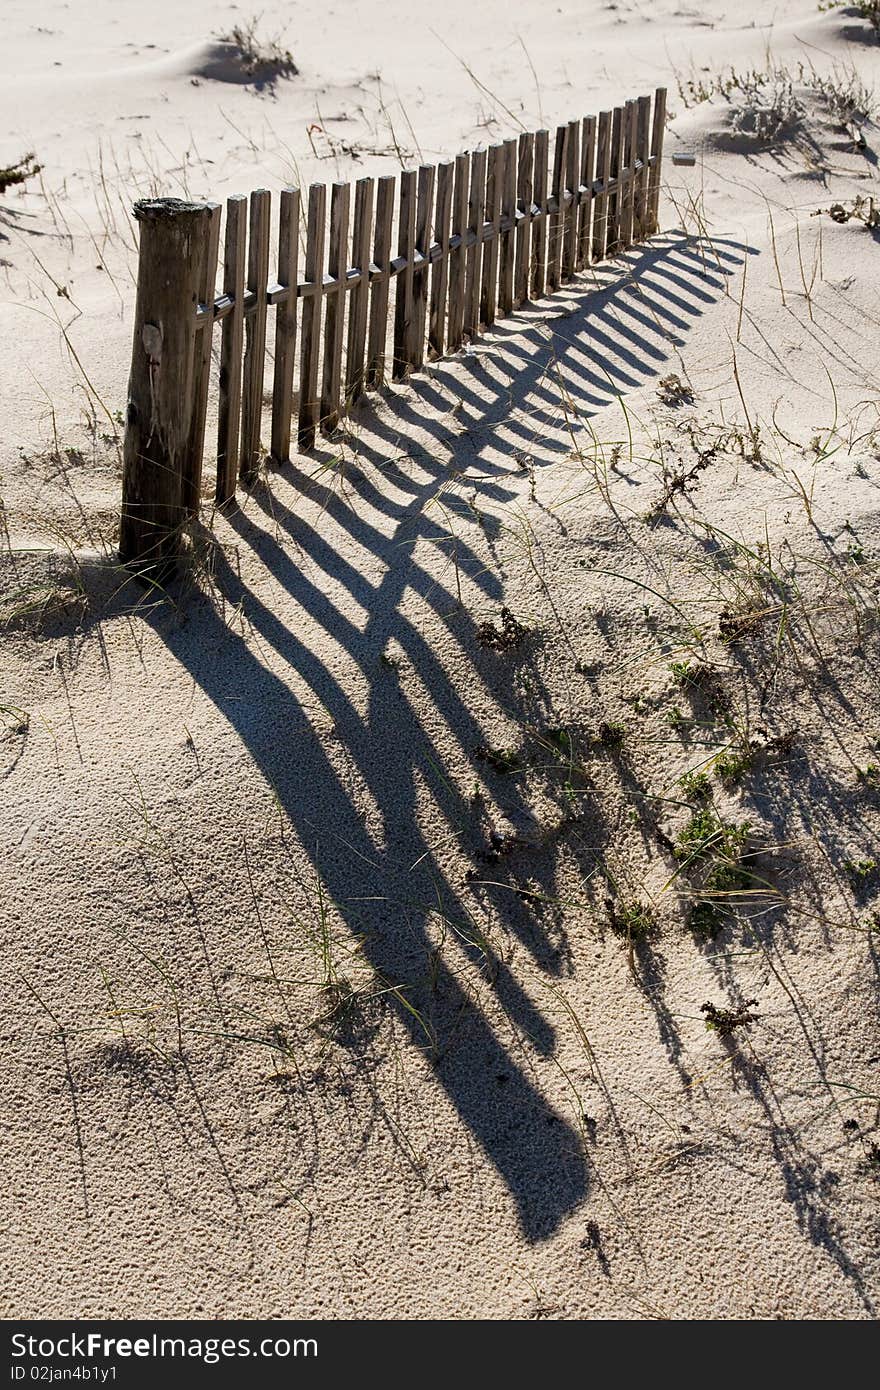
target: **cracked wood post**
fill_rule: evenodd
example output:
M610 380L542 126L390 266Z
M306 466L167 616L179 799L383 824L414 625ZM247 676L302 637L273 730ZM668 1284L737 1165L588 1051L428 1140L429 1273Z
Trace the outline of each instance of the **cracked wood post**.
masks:
M120 560L125 566L161 581L173 573L181 548L181 530L187 514L184 480L191 470L196 314L213 213L210 205L163 198L138 201L132 210L140 226L140 248L131 369L129 381L124 444Z

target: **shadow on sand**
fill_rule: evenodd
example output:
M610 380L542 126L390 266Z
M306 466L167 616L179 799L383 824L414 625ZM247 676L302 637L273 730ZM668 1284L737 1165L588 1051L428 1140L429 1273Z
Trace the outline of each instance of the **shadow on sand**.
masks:
M213 579L225 604L242 607L256 641L247 645L206 598L189 604L182 620L164 603L153 610L148 621L235 731L276 794L328 895L381 977L399 983L436 1036L435 1077L516 1202L523 1231L533 1242L548 1237L584 1199L588 1186L581 1136L542 1096L529 1070L528 1049L551 1056L555 1029L500 959L487 970L502 1009L526 1047L505 1048L446 963L435 961L428 981L429 921L435 915L457 928L462 949L485 968L485 950L475 944L472 898L442 863L437 846L459 833L470 807L450 783L435 790L438 823L427 836L420 827L425 773L432 765L433 737L380 657L393 638L433 704L432 716L468 759L487 736L421 630L402 610L403 597L415 591L445 644L453 643L479 668L473 620L458 603L454 589L417 562L416 543L436 546L448 557L452 537L431 504L445 475L484 461L473 481L478 496L503 505L523 492L515 465L481 460L481 451L502 433L511 451L528 450L550 423L559 435L561 374L572 410L585 417L668 369L670 354L696 318L725 292L725 278L741 264L745 248L718 241L711 253L681 237L666 237L632 254L595 290L585 281L483 339L475 355L439 363L376 411L367 403L357 426L358 467L346 476L346 496L293 463L280 471L353 543L378 561L375 584L326 540L327 533L260 486L231 520L241 551L249 548L283 593L282 616L249 587L220 552ZM357 808L305 706L282 675L288 667L328 713L359 781L380 815L366 820ZM483 557L455 536L456 563L485 603L503 602L502 582ZM345 658L331 662L296 630L297 611L330 635ZM422 1023L391 993L387 997L417 1046L426 1045ZM399 457L416 426L428 443ZM565 446L550 438L538 453L540 463ZM341 584L352 601L345 613L331 595ZM458 399L454 430L449 423L449 389ZM493 695L508 677L494 670ZM271 649L271 671L257 654ZM510 410L528 398L528 411Z

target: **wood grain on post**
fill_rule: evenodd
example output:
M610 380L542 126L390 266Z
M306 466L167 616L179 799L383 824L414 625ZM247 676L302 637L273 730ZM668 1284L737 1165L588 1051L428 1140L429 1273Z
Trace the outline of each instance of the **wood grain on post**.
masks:
M632 245L634 220L635 176L635 156L637 136L637 103L630 100L625 103L623 122L623 159L625 180L622 192L621 207L620 241L622 249L627 249Z
M415 252L413 275L413 313L407 349L408 366L414 370L420 369L424 363L429 281L429 273L435 170L434 166L421 166L418 171L417 200L415 235Z
M666 112L666 88L658 88L655 93L651 145L651 163L647 214L648 222L647 234L653 234L659 229L659 204L662 157Z
M439 357L443 354L446 334L446 309L448 293L450 264L450 218L452 203L455 167L450 161L438 165L434 233L439 250L439 256L433 267L431 281L429 331L429 348L432 356Z
M333 184L332 189L328 251L328 276L331 283L326 286L326 307L320 429L330 435L338 428L341 390L341 369L348 261L348 244L350 201L350 183L337 182Z
M641 95L638 99L638 109L636 155L638 167L636 175L634 209L634 237L638 240L643 240L647 234L647 200L650 150L650 97Z
M511 313L514 302L514 285L517 188L517 139L507 139L503 145L501 192L501 238L499 254L498 297L498 312L503 317Z
M465 237L467 229L468 186L470 159L466 153L456 157L455 164L452 221L452 237L457 239L457 243L450 253L449 278L449 301L447 347L448 352L457 352L461 346L464 317L464 301L466 254Z
M612 113L610 174L614 184L614 191L609 195L608 206L606 248L606 255L611 255L618 250L620 238L621 195L621 177L623 165L623 109L617 106Z
M578 230L577 269L582 270L590 264L591 252L592 215L594 202L594 191L596 144L596 117L585 117L582 124L580 186L581 198L578 220Z
M271 457L278 464L289 461L290 451L294 363L297 319L300 192L294 188L286 188L281 192L280 205L278 262L278 283L289 290L287 298L278 304L276 311L271 447Z
M182 525L185 519L184 477L190 467L196 315L213 214L210 206L171 199L137 201L133 210L140 227L140 248L131 369L129 380L124 447L121 526L119 552L122 563L160 580L172 573L180 550Z
M592 259L594 263L602 261L607 254L608 238L608 221L609 203L608 186L610 179L612 114L608 110L600 113L597 126L597 140L596 175L598 186L594 204L592 247Z
M554 152L554 164L551 191L552 210L549 217L547 258L548 262L547 277L548 287L551 292L558 289L561 282L562 264L563 232L565 216L565 202L564 197L568 150L569 129L566 124L557 128Z
M263 387L265 363L271 196L268 190L260 189L252 192L250 200L248 264L248 292L255 297L245 320L245 345L242 392L242 416L239 464L239 477L245 485L253 483L259 471Z
M301 334L300 391L298 426L298 446L303 453L314 447L319 410L318 381L323 280L326 204L326 185L314 184L309 190L305 268L305 279Z
M565 208L564 215L564 222L562 266L562 278L568 282L574 277L577 266L577 242L580 175L580 121L573 120L568 125L564 187L570 199Z
M530 289L529 279L533 193L534 139L533 133L524 133L519 136L517 170L517 206L519 217L516 232L514 287L514 306L517 307L529 299Z
M373 258L378 275L371 288L366 376L366 386L370 389L379 389L385 381L385 364L390 286L390 268L395 189L397 184L393 175L379 177L377 188L376 217Z
M627 156L629 168L629 180L627 222L627 245L631 246L634 240L637 187L638 113L638 101L634 99L627 103L629 118L629 126L627 144Z
M545 292L547 272L548 183L549 133L546 129L535 133L534 156L534 203L537 210L532 227L532 298L541 298Z
M395 293L394 341L392 371L392 378L396 381L404 379L408 373L409 365L407 353L411 337L414 310L413 293L416 207L418 175L416 171L402 170L400 176L400 194L398 228L398 255L403 264L397 276Z
M352 262L360 277L350 292L346 362L346 406L349 410L363 394L365 378L365 354L370 286L370 246L373 212L374 180L366 176L356 182L352 238Z
M197 333L194 360L193 403L190 447L184 477L184 505L189 516L197 516L199 509L213 338L215 290L221 219L221 205L212 203L207 241L198 292L199 303L209 311Z
M488 328L495 323L497 295L504 147L498 143L489 148L485 208L485 222L489 224L487 230L488 238L483 247L481 282L480 322Z
M247 199L239 194L227 198L224 255L223 294L231 300L231 310L221 322L221 340L218 429L218 451L215 499L218 506L223 507L234 499L236 486L241 403L241 388L244 323L244 298L246 267L246 231Z
M479 333L482 238L486 182L487 150L474 151L471 157L471 170L468 209L468 244L466 256L464 323L464 335L471 340Z

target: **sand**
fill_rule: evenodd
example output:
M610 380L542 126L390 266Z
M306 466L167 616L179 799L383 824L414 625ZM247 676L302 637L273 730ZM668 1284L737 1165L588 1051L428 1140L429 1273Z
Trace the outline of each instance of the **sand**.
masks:
M0 492L7 535L0 558L0 833L5 997L0 1058L4 1139L2 1310L7 1317L867 1318L877 1314L880 1051L877 1029L878 636L878 240L857 217L835 222L828 208L880 193L878 125L843 128L814 82L880 78L880 46L857 18L800 1L763 5L460 3L429 21L404 4L265 6L261 31L282 33L298 75L247 83L217 36L248 17L241 8L6 0L0 166L34 150L43 173L0 197ZM112 563L136 259L129 204L152 191L201 197L395 171L400 158L428 160L603 107L661 82L670 88L661 234L362 408L341 437L267 474L225 519L206 512L186 579L168 597L138 590ZM768 140L754 137L756 98L740 85L691 104L677 84L709 85L728 68L778 71L757 93L790 119ZM718 844L728 847L720 912L705 909ZM703 859L681 849L696 824L711 827ZM749 1021L707 1029L706 1003Z

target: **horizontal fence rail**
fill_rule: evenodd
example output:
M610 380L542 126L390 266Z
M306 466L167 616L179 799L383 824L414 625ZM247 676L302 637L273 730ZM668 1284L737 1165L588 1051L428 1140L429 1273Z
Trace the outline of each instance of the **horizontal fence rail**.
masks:
M651 236L657 229L666 95L663 88L623 105L558 127L552 147L548 130L528 133L440 164L349 184L311 185L303 206L298 188L281 191L274 262L270 191L228 198L223 235L222 290L216 293L223 213L219 205L156 199L134 205L141 230L138 287L125 440L120 556L126 565L159 574L174 568L183 523L199 511L214 326L221 325L215 499L221 507L233 502L238 481L250 485L259 474L267 344L273 309L270 460L288 462L293 437L300 452L313 448L319 433L331 435L364 394L417 372L426 361L451 353L527 301L555 291L581 271Z

